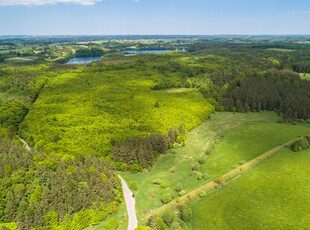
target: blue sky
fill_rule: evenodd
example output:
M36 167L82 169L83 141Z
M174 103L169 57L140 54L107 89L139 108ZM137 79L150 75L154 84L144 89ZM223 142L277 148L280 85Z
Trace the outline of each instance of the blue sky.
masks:
M162 34L180 34L199 35L232 34L310 34L310 0L0 0L0 35L106 35L141 34L145 35Z

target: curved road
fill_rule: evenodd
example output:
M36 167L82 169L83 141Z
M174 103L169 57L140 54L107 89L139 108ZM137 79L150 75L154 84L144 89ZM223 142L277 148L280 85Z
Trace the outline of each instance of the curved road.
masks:
M129 221L128 226L128 230L134 230L137 226L138 228L138 221L136 216L135 205L135 200L132 196L132 192L129 189L124 179L119 175L118 175L121 180L123 191L124 196L126 204Z

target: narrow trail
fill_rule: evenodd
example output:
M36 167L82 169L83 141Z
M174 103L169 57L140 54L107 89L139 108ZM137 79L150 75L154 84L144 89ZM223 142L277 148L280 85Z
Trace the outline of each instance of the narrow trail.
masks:
M134 230L137 226L138 228L138 221L136 216L135 205L135 198L132 197L132 193L129 189L124 179L119 175L118 175L121 180L123 191L124 196L127 209L128 216L129 220L128 226L128 230Z
M20 138L20 139L24 146L26 150L30 151L31 149L29 145L28 145L26 141Z
M291 144L295 141L303 138L305 136L303 136L288 142L273 149L255 158L235 169L223 175L224 180L227 184L237 179L244 173L248 171L271 156L275 153L282 149L286 146ZM194 190L183 196L179 197L180 202L178 203L184 203L198 198L199 197L199 193L202 189L203 190L208 193L218 188L219 185L213 181L210 182ZM173 201L145 215L141 220L144 221L151 217L151 216L155 214L157 215L164 211L165 210L169 209L170 210L176 210L176 208L180 205L175 201Z

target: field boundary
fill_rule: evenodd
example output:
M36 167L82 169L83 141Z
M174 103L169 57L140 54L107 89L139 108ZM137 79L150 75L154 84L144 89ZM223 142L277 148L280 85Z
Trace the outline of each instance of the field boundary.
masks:
M243 174L251 169L271 156L275 153L296 141L303 138L308 135L303 136L290 141L266 152L255 158L242 165L237 168L232 170L224 175L223 174L224 184L225 185L239 178ZM212 181L192 191L185 195L178 198L178 204L175 200L157 209L152 211L141 218L141 222L145 221L153 215L158 215L162 212L168 209L171 210L176 210L180 204L184 203L191 202L199 197L199 192L202 190L209 193L222 186Z

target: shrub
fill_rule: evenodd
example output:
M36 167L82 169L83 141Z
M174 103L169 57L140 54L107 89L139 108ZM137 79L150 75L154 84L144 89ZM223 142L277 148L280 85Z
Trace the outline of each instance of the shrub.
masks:
M192 219L192 210L189 208L187 208L181 212L181 219L185 222L190 222Z
M233 164L232 169L235 169L239 167L238 165L234 165Z
M176 168L173 168L169 170L173 173L177 172L176 171Z
M185 190L181 190L183 191L180 191L178 195L180 196L184 196L187 192Z
M171 229L172 230L181 230L181 227L179 223L177 222L173 222L170 227Z
M203 190L202 189L199 193L200 198L201 197L205 197L206 196L206 192Z
M205 162L205 158L203 157L201 157L198 162L201 164L204 164Z
M174 149L173 148L170 152L173 154L176 154L178 152Z
M245 160L243 160L238 163L241 165L243 165L247 163Z
M137 226L139 227L135 228L135 230L153 230L149 227L141 226Z
M199 171L199 165L195 163L192 167L192 170L195 171Z
M219 185L223 185L224 184L224 180L223 176L219 175L214 179L214 182L218 184Z
M197 174L196 175L198 180L201 180L202 178L202 173L201 172L197 172Z
M182 191L183 189L183 185L180 183L178 183L175 188L175 191L178 192Z
M302 138L300 141L300 146L302 150L309 148L309 143L307 139L306 138Z
M161 216L162 219L166 225L170 227L172 223L174 220L174 214L169 210L167 210L163 212Z
M156 218L157 224L157 229L160 230L165 230L166 229L166 225L163 220L162 218L158 217Z
M205 173L201 176L205 179L208 179L210 177L209 174Z
M161 199L162 203L166 204L170 202L172 199L172 197L170 193L166 193L162 195Z
M152 183L153 184L161 185L159 184L161 184L161 180L159 179L155 179L157 180L153 180Z
M114 218L109 218L107 222L104 226L106 229L111 230L117 229L119 224L117 220Z
M138 190L138 185L136 181L131 181L130 184L130 189L134 190Z
M181 204L179 203L181 202L179 198L177 198L176 201L177 204Z
M161 185L161 188L165 188L164 189L169 187L169 184L165 183L161 183L160 187Z

